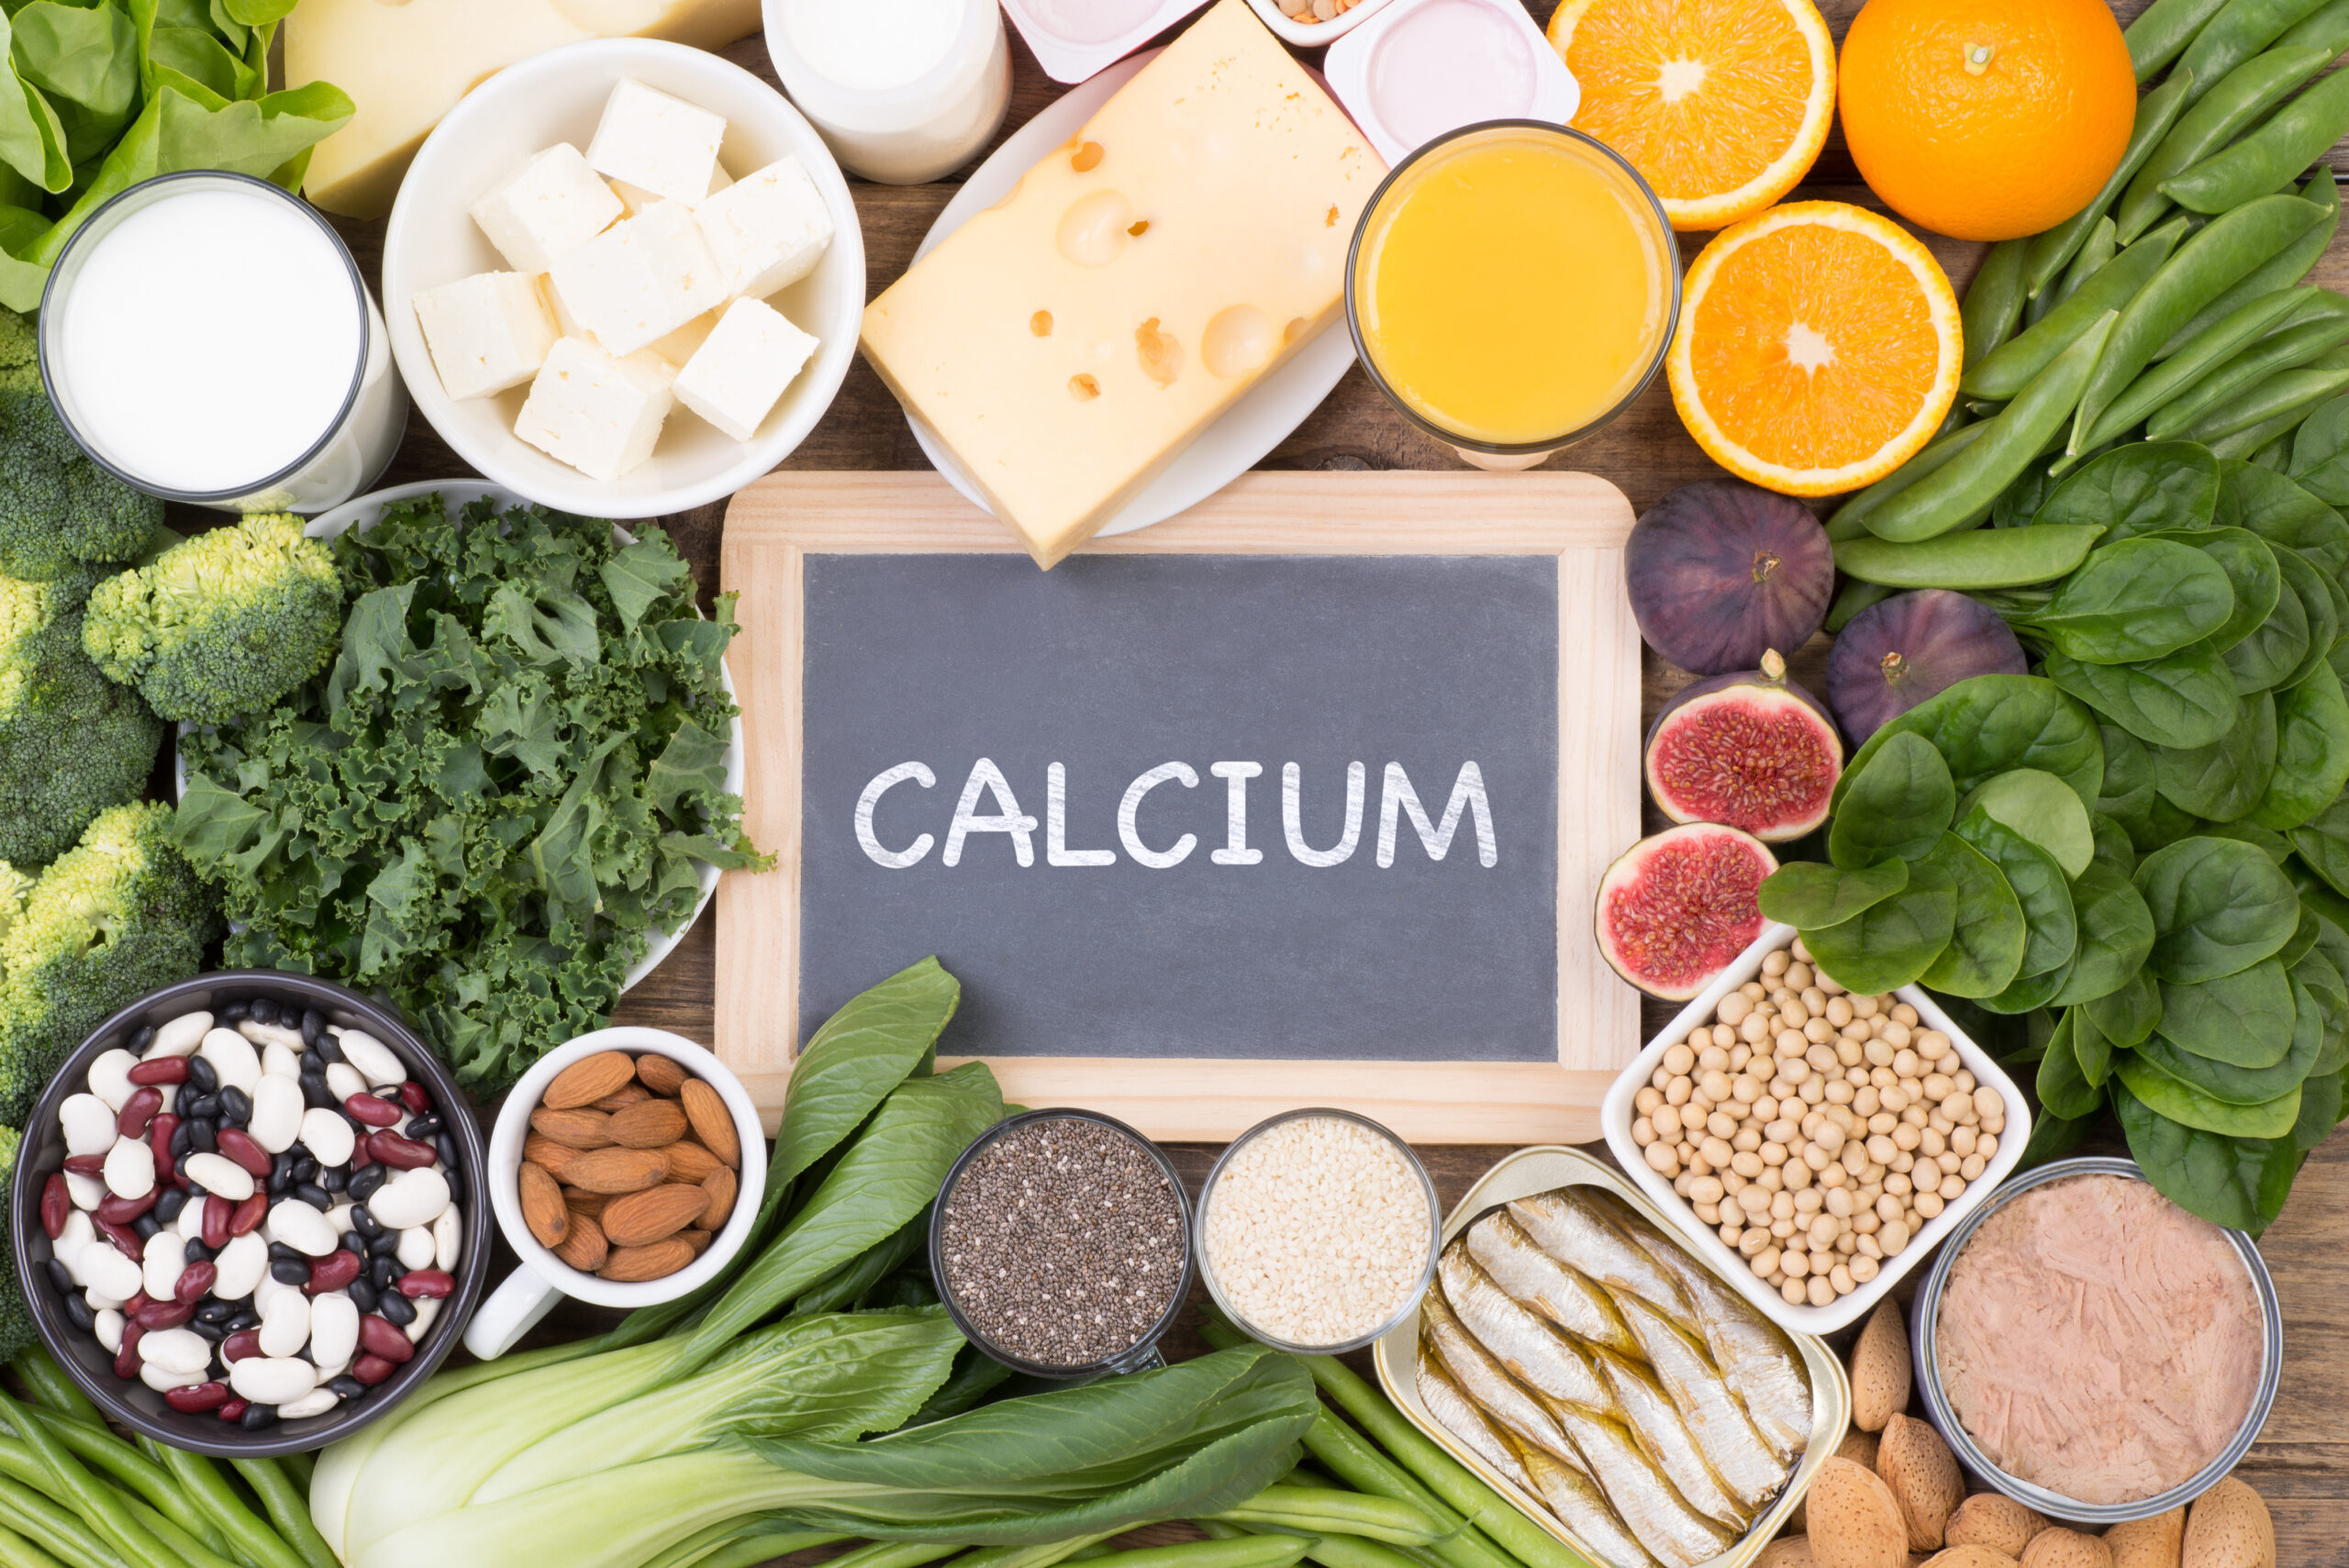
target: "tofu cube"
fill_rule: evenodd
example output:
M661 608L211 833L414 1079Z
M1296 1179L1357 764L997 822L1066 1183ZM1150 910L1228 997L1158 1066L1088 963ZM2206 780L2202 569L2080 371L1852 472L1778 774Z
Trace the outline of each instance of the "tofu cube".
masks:
M536 154L518 173L475 203L470 212L477 224L516 272L533 274L548 272L556 258L580 248L623 217L625 210L619 197L596 174L578 150L564 142Z
M516 425L518 437L596 480L617 481L650 457L674 403L674 369L648 351L618 358L584 340L567 338L558 340L548 353Z
M666 199L654 193L623 181L615 181L610 187L619 198L629 217L636 216L660 200ZM713 163L713 175L708 190L700 197L694 198L688 205L697 206L707 196L730 186L733 183L721 165Z
M435 367L449 396L459 401L498 393L527 381L539 371L559 333L531 276L502 271L476 275L416 294L412 302Z
M647 190L659 197L685 202L698 201L712 189L712 175L727 123L722 117L629 78L622 78L611 94L588 150L586 161L603 176Z
M550 275L569 313L611 354L623 357L644 348L727 299L721 269L713 257L691 210L680 202L663 200L557 261Z
M708 246L721 268L728 295L761 299L801 279L812 271L834 236L833 217L820 193L796 157L788 156L707 197L696 213Z
M750 441L787 385L797 375L818 347L818 341L766 304L751 299L739 299L726 308L708 338L678 374L674 388L677 400L713 426L740 441Z

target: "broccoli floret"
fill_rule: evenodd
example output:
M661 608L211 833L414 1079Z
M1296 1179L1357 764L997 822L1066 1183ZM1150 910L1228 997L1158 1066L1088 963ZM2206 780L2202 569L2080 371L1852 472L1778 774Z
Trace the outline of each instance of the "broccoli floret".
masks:
M12 1267L0 1275L0 1360L11 1360L21 1351L40 1342L16 1272ZM20 1134L15 1128L0 1124L0 1187L11 1182L20 1146ZM13 1238L6 1212L0 1212L0 1251L13 1251Z
M82 601L89 590L90 569L77 567L63 580L43 584L0 577L0 860L38 868L71 846L103 809L138 798L151 775L163 727L135 693L106 681L83 650Z
M109 564L139 557L150 536L163 521L163 504L100 469L76 446L53 410L39 375L36 329L25 317L0 309L0 573L31 581L51 581L81 563Z
M83 628L84 648L108 677L139 689L163 718L218 724L263 709L325 667L340 639L342 588L328 550L303 535L303 520L291 515L259 515L176 544L148 564L106 580L91 594Z
M110 807L93 822L77 845L51 863L33 884L17 918L0 940L0 1122L19 1123L63 1059L108 1015L148 992L201 972L208 946L221 932L217 899L189 866L173 839L173 809L158 802Z

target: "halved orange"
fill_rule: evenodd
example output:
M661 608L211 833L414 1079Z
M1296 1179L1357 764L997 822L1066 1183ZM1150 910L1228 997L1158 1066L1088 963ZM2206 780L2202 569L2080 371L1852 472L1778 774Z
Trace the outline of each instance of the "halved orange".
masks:
M1675 229L1717 229L1766 208L1803 178L1818 156L1834 115L1836 54L1825 22L1809 0L1564 0L1551 17L1547 34L1580 85L1581 100L1572 124L1623 155L1654 188Z
M1739 476L1784 494L1805 495L1842 493L1881 479L1929 440L1954 401L1963 354L1958 302L1939 263L1917 239L1881 215L1842 203L1808 202L1782 206L1725 230L1708 245L1687 272L1681 317L1665 363L1675 403L1688 431L1715 461Z

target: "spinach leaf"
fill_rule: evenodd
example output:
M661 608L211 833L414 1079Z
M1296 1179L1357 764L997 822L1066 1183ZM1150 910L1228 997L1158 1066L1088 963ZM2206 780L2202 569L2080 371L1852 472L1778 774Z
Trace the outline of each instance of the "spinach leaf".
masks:
M1993 776L1974 790L1964 803L1964 811L1980 810L2047 852L2061 867L2066 878L2078 875L2094 857L2094 836L2087 808L2063 781L2038 769L2019 768Z
M1995 673L1963 680L1887 722L1862 746L1838 786L1833 804L1838 809L1854 774L1896 734L1913 733L1926 738L1943 757L1960 792L1967 792L1994 774L2017 767L2033 767L2057 775L2088 805L2099 795L2103 771L2102 746L2090 711L2049 681L2034 676Z
M2299 683L2315 666L2324 663L2343 628L2334 602L2339 586L2322 573L2310 559L2287 548L2278 547L2276 552L2287 590L2299 597L2309 629L2309 646L2301 660L2278 685L2288 686Z
M2282 872L2254 847L2228 840L2194 836L2154 851L2141 863L2132 882L2151 913L2155 937L2149 962L2157 977L2177 984L2190 984L2238 973L2276 953L2289 940L2298 925L2299 898Z
M1990 527L2004 528L2029 526L2053 487L2042 465L2034 463L1999 494L1991 509Z
M2303 895L2301 901L2300 917L2293 937L2277 955L2277 960L2288 970L2298 963L2316 946L2324 918L2312 907L2310 901Z
M2096 859L2109 862L2124 878L2132 875L2137 862L2137 852L2124 828L2118 820L2099 811L2091 815L2091 823L2094 835Z
M2144 901L2130 879L2114 863L2099 858L2072 884L2070 891L2076 913L2076 943L2069 972L2062 987L2046 1000L2053 1006L2071 1006L2105 997L2128 985L2142 971L2154 941L2153 918ZM2099 1028L2121 1043L2134 1043L2110 1021L2100 1016Z
M2302 826L2339 797L2349 782L2349 701L2331 666L2321 662L2301 681L2275 698L2277 735L2275 770L2267 789L2249 814L2252 821L2274 831Z
M2203 550L2227 574L2235 597L2232 615L2208 639L2214 651L2232 647L2271 615L2283 589L2283 579L2273 550L2266 541L2247 528L2232 528L2183 535L2164 535Z
M2304 865L2337 895L2349 897L2349 796L2339 799L2302 825L2289 830L2287 836Z
M1930 858L1911 863L1904 890L1842 922L1803 931L1803 940L1821 968L1850 992L1876 995L1918 982L1950 943L1958 906L1958 891L1954 874L1939 861Z
M2276 1097L2244 1106L2219 1099L2154 1064L2144 1051L2151 1039L2116 1062L2116 1075L2136 1097L2167 1118L2201 1130L2231 1137L2269 1139L2288 1135L2298 1117L2300 1091L2298 1082Z
M1865 868L1888 856L1912 861L1930 853L1953 819L1957 795L1948 765L1928 740L1913 733L1895 734L1842 783L1848 786L1838 802L1829 832L1829 857L1837 867L1849 871Z
M2101 1087L2110 1077L2115 1049L2097 1028L2091 1016L2085 1009L2072 1008L2065 1015L2073 1021L2072 1048L2082 1075L2090 1087Z
M2219 562L2195 547L2166 539L2141 538L2099 547L2062 584L2044 606L2016 620L2062 652L2085 662L2120 663L2155 659L2207 638L2227 623L2234 609L2233 588Z
M2213 821L2231 821L2247 815L2273 781L2276 755L2276 707L2272 695L2262 691L2242 700L2236 723L2221 740L2190 749L2157 745L2153 748L2157 793L2186 812Z
M2011 827L1997 819L1977 805L1957 825L1954 831L1998 866L2019 903L2027 927L2027 940L2018 976L2039 976L2062 968L2072 961L2078 937L2071 890L2064 870L2050 852ZM2076 798L2058 784L2056 789L2076 806ZM2046 995L2053 995L2056 987L2050 985ZM2045 1002L2043 995L2032 1006Z
M2297 1000L2303 990L2317 1008L2325 1034L2324 1043L2316 1064L2310 1070L2312 1075L2324 1074L2349 1064L2349 982L2328 952L2311 950L2288 967Z
M2327 573L2337 576L2349 568L2349 525L2323 500L2288 477L2265 469L2229 464L2228 479L2243 503L2241 525L2275 544L2299 550Z
M2093 811L2120 823L2143 815L2155 795L2151 757L2135 733L2114 723L2099 722L2099 728L2105 756L2105 771L2101 792ZM2167 743L2177 737L2165 734L2159 743ZM2227 721L2231 726L2233 717L2229 709ZM2089 706L2102 708L2089 700ZM2130 868L2133 870L2133 851Z
M2232 673L2210 642L2196 642L2155 660L2126 663L2086 663L2056 651L2044 656L2041 673L2133 740L2157 745L2196 746L2216 741L2238 718L2237 695ZM2108 746L2108 771L2112 766Z
M2068 960L2039 973L2021 975L2003 991L1995 995L1976 999L1979 1006L1987 1014L2009 1016L2026 1014L2044 1007L2065 988L2070 978L2073 963Z
M1957 900L1952 937L1921 978L1935 991L1970 998L1995 995L2006 989L2020 973L2029 936L2021 904L1996 864L1955 833L1945 833L1919 871L1941 870L1955 885Z
M2161 1021L2162 1010L2157 984L2151 973L2139 970L2112 991L2079 1004L2094 1017L2099 1033L2116 1048L2133 1047L2150 1035Z
M2066 1118L2086 1118L2101 1108L2105 1096L2101 1088L2088 1082L2074 1048L2074 1031L2078 1015L2076 1009L2065 1012L2041 1059L2035 1088L2042 1106L2051 1115Z
M2306 609L2297 592L2281 593L2272 614L2240 641L2221 652L2240 695L2273 689L2283 683L2306 659L2312 642Z
M2042 1113L2033 1118L2031 1134L2013 1173L2018 1174L2069 1155L2084 1142L2097 1118L2094 1114L2077 1118L2067 1118L2045 1112L2043 1106Z
M2306 1004L2296 1012L2286 1052L2275 1062L2261 1067L2249 1067L2188 1051L2159 1031L2135 1048L2146 1060L2170 1075L2218 1101L2238 1106L2264 1106L2304 1083L2318 1059L2326 1037L2321 1014L2314 997L2295 987L2295 1002Z
M1787 862L1760 885L1759 905L1765 918L1806 929L1840 923L1903 890L1909 882L1908 862L1895 857L1861 870L1846 871L1816 862Z
M2286 472L2298 484L2318 498L2335 507L2349 502L2349 396L2335 398L2319 406L2298 428Z
M2290 1140L2295 1151L2302 1155L2313 1150L2327 1139L2342 1117L2344 1073L2338 1071L2330 1073L2313 1074L2303 1085L2301 1109Z
M2058 484L2031 519L2032 523L2093 524L2108 528L2107 543L2165 529L2199 529L2210 527L2220 497L2220 464L2206 447L2186 442L2142 442L2121 446L2088 462Z
M2261 827L2246 818L2225 823L2199 822L2193 827L2193 832L2211 837L2231 839L2253 845L2280 866L2291 852L2289 843L2281 833Z
M2160 1029L2178 1050L2245 1069L2269 1068L2285 1058L2292 1043L2296 1018L2295 999L2284 963L2272 957L2234 974L2185 985L2165 984L2160 986L2163 1012Z
M2258 1233L2280 1213L2299 1162L2290 1140L2219 1136L2188 1127L2161 1115L2132 1093L2125 1081L2113 1085L2113 1103L2132 1156L2159 1193L2175 1204L2215 1224Z

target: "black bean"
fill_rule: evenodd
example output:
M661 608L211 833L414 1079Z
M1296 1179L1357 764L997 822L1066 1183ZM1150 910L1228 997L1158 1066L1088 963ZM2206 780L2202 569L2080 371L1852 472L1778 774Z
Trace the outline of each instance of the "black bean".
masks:
M443 1133L445 1125L443 1119L436 1114L427 1114L410 1117L402 1135L419 1140Z
M199 1095L207 1095L217 1091L219 1085L217 1071L207 1059L198 1056L193 1056L188 1059L188 1084Z
M382 1256L395 1252L398 1242L398 1234L385 1229L379 1229L377 1234L367 1240L367 1250L372 1255Z
M294 1158L293 1167L294 1178L297 1183L314 1182L320 1171L319 1161L305 1152Z
M444 1157L443 1163L446 1167L441 1173L449 1191L451 1204L462 1204L464 1200L464 1183L462 1175L454 1156Z
M197 1117L191 1118L186 1125L191 1131L192 1142L195 1151L202 1152L217 1152L217 1125L208 1118Z
M274 1261L303 1261L306 1256L290 1244L280 1241L273 1241L268 1244L268 1255Z
M161 1232L161 1224L151 1212L139 1217L132 1223L131 1229L143 1241Z
M273 1158L272 1169L265 1182L266 1191L273 1196L282 1195L293 1184L293 1162L285 1153L280 1153Z
M217 1091L199 1095L190 1099L181 1108L181 1114L189 1118L216 1118L220 1115L221 1100Z
M228 1004L221 1009L215 1021L217 1027L232 1029L250 1016L251 1005L249 1001L239 1000Z
M143 1056L151 1045L156 1032L152 1026L142 1026L131 1038L126 1049L132 1054Z
M282 1284L298 1286L307 1284L310 1274L310 1266L307 1261L297 1259L294 1261L273 1261L270 1267L271 1276Z
M385 1229L362 1201L353 1207L351 1218L353 1228L371 1240L386 1233ZM364 1195L360 1190L362 1178L366 1172L381 1172L381 1165L368 1165L351 1176L351 1194L355 1199L371 1195L374 1187L382 1183L379 1175Z
M75 1329L84 1332L93 1332L95 1326L95 1313L83 1295L69 1295L63 1300L63 1311Z
M320 1036L313 1044L313 1048L329 1064L344 1062L345 1058L337 1038L331 1034L322 1032Z
M273 998L261 997L251 1001L250 1016L252 1021L258 1024L274 1027L280 1022L280 1010L278 1003Z
M305 1072L296 1078L304 1095L306 1109L334 1108L337 1103L332 1094L324 1082L323 1075Z
M246 1431L257 1431L274 1425L277 1419L277 1407L256 1403L250 1404L239 1421L239 1426Z
M243 1127L249 1123L252 1110L251 1097L244 1091L232 1085L225 1085L218 1092L221 1119L225 1124Z
M334 1207L334 1195L312 1183L296 1183L293 1189L293 1196L322 1212Z
M227 1321L225 1326L233 1333L259 1327L262 1319L259 1313L247 1308L239 1311ZM250 1297L238 1298L241 1302L249 1302Z
M193 1119L183 1121L174 1130L169 1147L175 1161L184 1161L187 1155L194 1151Z
M297 1074L317 1074L322 1078L327 1065L324 1057L313 1049L301 1051L297 1060Z
M376 1309L379 1314L395 1326L404 1328L413 1321L417 1314L415 1305L406 1296L385 1289L380 1296Z
M62 1260L53 1257L45 1262L43 1268L54 1287L63 1295L70 1296L77 1294L80 1289L69 1269Z
M329 1380L324 1386L343 1399L356 1398L364 1394L366 1386L353 1376L345 1373Z
M345 1192L349 1179L347 1167L332 1166L321 1169L317 1180L317 1185L330 1194L340 1195Z
M206 1302L197 1308L195 1316L196 1321L213 1324L223 1324L239 1310L236 1302L215 1299Z
M373 1284L362 1275L353 1279L345 1288L347 1295L362 1314L373 1312L377 1309L378 1300L377 1293Z
M398 1276L398 1266L395 1258L387 1252L376 1256L367 1272L367 1276L380 1292L386 1292ZM388 1306L389 1298L387 1295L384 1305Z
M324 1017L315 1008L306 1008L302 1015L299 1027L306 1049L315 1049L318 1040L324 1034L326 1024Z
M162 1223L172 1223L177 1219L188 1200L188 1195L184 1190L175 1187L167 1187L159 1197L154 1211Z
M225 1324L196 1319L186 1326L193 1331L208 1341L216 1344L225 1340L229 1332Z
M339 1238L339 1244L341 1250L359 1254L363 1260L366 1254L366 1240L354 1229L342 1231Z
M443 1166L453 1172L460 1162L459 1151L453 1134L445 1130L439 1133L433 1140L436 1151Z
M184 1245L184 1259L186 1263L211 1261L216 1255L212 1249L199 1239L189 1239Z

